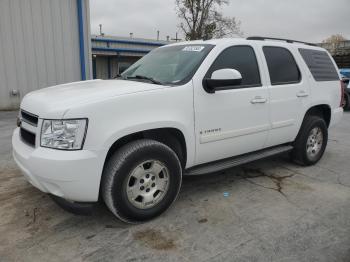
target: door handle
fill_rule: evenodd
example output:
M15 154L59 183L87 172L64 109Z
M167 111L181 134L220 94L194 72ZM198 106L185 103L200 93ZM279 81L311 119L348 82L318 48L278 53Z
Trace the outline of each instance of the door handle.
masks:
M267 102L267 99L260 96L256 96L255 98L251 100L251 104L262 104Z
M307 94L306 92L302 90L303 91L300 91L296 94L298 98L299 97L307 97L308 96L308 92Z

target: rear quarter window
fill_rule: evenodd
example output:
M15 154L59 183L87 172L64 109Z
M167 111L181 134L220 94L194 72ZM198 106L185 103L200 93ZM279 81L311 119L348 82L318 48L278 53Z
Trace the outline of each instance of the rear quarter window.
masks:
M304 49L300 48L299 51L303 59L307 65L311 73L315 80L316 81L334 81L339 80L339 76L335 67L332 61L327 52L323 51L308 49Z

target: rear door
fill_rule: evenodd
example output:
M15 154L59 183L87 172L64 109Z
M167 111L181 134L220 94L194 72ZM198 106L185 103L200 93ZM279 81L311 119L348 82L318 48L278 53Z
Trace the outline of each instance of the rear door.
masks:
M310 92L308 80L303 71L300 65L300 58L294 49L280 46L274 46L262 46L262 51L265 61L269 80L268 87L270 98L270 116L271 128L267 142L265 147L269 147L293 141L295 138L299 128L300 120L302 121L305 109L308 105Z

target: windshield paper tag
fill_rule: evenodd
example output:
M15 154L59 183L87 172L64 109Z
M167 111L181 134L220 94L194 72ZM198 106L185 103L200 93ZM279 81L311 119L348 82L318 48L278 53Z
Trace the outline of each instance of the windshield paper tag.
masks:
M204 46L187 46L183 48L182 51L198 52L201 52L204 48Z

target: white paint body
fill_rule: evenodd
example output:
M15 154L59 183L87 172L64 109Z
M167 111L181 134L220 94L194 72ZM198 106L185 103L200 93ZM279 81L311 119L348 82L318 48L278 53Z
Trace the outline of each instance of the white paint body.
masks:
M48 88L30 93L22 100L21 109L39 116L38 127L30 130L36 134L36 147L30 147L21 141L18 127L13 134L14 158L29 181L40 190L74 201L97 201L103 168L108 151L115 141L123 137L138 132L158 128L175 128L182 132L185 138L187 154L186 168L294 141L301 126L305 114L313 105L326 104L331 108L331 126L340 121L343 111L340 106L341 94L339 81L315 82L297 49L304 48L325 49L298 44L292 44L269 41L252 41L241 39L205 41L215 46L202 63L190 81L180 86L164 86L132 81L116 80L98 80L72 83ZM250 88L218 91L212 94L203 90L202 81L208 69L220 53L226 48L235 45L249 45L255 50L259 67L262 86ZM89 124L83 150L75 151L63 151L40 147L40 132L42 119L68 119L70 118L89 118ZM264 45L285 47L292 52L301 71L302 79L300 83L280 86L271 86L266 62L261 49ZM217 130L214 132L204 132L207 130Z
M230 79L235 80L242 79L242 76L240 72L234 69L219 69L221 70L217 70L212 73L211 79L221 80Z

